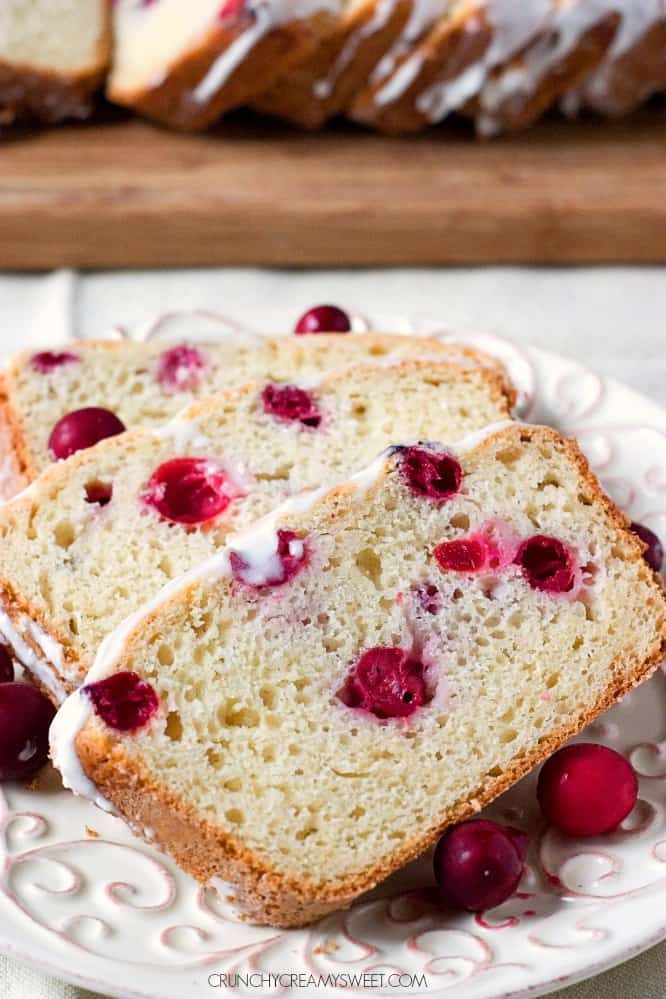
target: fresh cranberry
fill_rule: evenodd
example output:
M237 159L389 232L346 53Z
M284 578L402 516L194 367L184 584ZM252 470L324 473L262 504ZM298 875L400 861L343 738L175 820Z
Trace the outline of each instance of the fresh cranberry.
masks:
M230 551L230 565L234 579L238 582L258 589L268 586L273 587L282 585L292 579L306 565L307 551L304 541L293 531L278 529L277 534L277 544L275 554L257 566L250 565L235 551Z
M476 819L451 828L440 839L434 855L434 871L442 900L464 910L479 912L493 908L508 899L517 888L523 873L529 838L521 831L500 825L490 820Z
M153 473L143 495L143 500L165 519L176 523L189 524L199 524L209 521L224 512L237 494L218 463L210 459L181 457L170 460L160 465Z
M408 717L431 699L425 681L423 664L401 648L393 647L375 647L362 654L356 663L337 696L346 706L367 711L381 719Z
M81 450L92 446L102 440L124 432L126 427L112 411L98 407L88 407L70 412L58 421L51 432L48 444L50 454L55 459L64 459Z
M197 387L207 367L207 361L203 354L195 347L187 344L182 344L168 349L159 356L156 371L156 377L163 390L168 393L183 391L192 391Z
M480 538L465 538L442 543L435 548L433 553L438 563L443 570L467 573L480 571L487 566L487 549L483 542Z
M119 731L135 731L147 725L159 709L159 699L153 687L134 672L125 671L116 673L102 680L90 684L82 688L84 692L92 702L95 711L108 726Z
M0 644L0 684L13 682L15 677L13 660L10 652L7 646L3 644Z
M563 542L555 538L541 535L536 535L522 542L518 550L515 561L521 568L530 585L535 589L551 593L561 593L570 591L574 584L575 561L572 552Z
M219 14L220 19L227 19L242 11L243 7L245 6L246 0L227 0L222 5Z
M442 609L442 597L440 592L434 584L430 583L423 583L416 586L414 591L418 602L422 610L431 615L437 614Z
M299 422L305 426L315 428L319 426L322 418L312 395L306 391L294 385L281 386L272 384L267 384L262 393L262 399L264 412L273 417L284 422Z
M566 834L574 836L592 836L604 834L616 828L632 810L637 800L638 786L636 774L626 759L615 751L599 744L581 743L560 749L544 765L539 775L537 793L540 806L546 819Z
M632 522L631 529L645 544L644 558L648 565L656 572L660 572L663 563L664 555L664 550L661 542L658 536L643 524L636 522Z
M334 305L321 305L312 308L302 315L296 324L294 332L298 334L319 333L330 333L349 332L351 328L351 320L347 313Z
M111 501L113 493L113 484L97 481L86 484L85 489L85 498L87 503L94 504L101 506L106 506Z
M416 446L406 448L402 451L401 462L402 474L412 492L437 502L442 502L452 497L460 490L463 474L460 464L449 453L440 453Z
M29 777L45 764L48 756L48 730L55 713L54 708L49 699L36 688L26 683L8 682L0 684L0 780L12 780Z
M33 355L31 359L31 365L34 370L42 374L48 374L60 367L73 363L80 363L80 357L70 352L61 352L45 351Z

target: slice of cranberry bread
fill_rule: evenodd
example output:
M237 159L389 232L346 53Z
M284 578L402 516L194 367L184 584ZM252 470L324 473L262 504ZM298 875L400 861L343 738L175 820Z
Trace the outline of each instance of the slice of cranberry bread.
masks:
M91 111L91 96L101 85L110 59L110 24L108 0L3 0L0 4L0 126L21 118L33 118L53 123L69 117L84 118Z
M69 787L117 810L138 828L150 826L157 843L202 882L218 876L234 884L250 918L277 926L301 925L349 902L429 846L445 827L476 812L653 671L666 652L666 599L623 515L607 500L575 444L549 429L508 424L448 449L430 443L392 448L368 470L336 488L293 500L263 523L232 539L227 549L166 589L107 638L84 687L66 702L52 727L52 755Z
M510 415L500 378L484 369L463 370L446 362L406 360L396 365L359 367L331 375L321 383L301 387L270 382L250 385L196 404L161 430L135 430L106 440L48 469L27 491L0 509L0 629L26 667L54 694L72 689L83 679L105 634L167 582L220 549L229 533L256 520L293 493L348 475L396 438L457 435Z
M433 338L369 334L321 334L305 336L274 337L234 334L211 344L181 343L169 346L158 340L145 343L106 341L82 341L57 351L26 352L17 356L9 365L0 384L0 406L15 459L12 480L6 479L7 486L29 482L54 459L85 443L118 431L119 427L162 425L191 401L255 379L281 381L318 375L322 372L382 358L436 356L457 361L462 367L483 367L503 372L499 361L465 346L441 342ZM64 445L52 440L54 429L72 410L110 410L106 415L97 412L74 420L75 440L68 434ZM513 400L514 392L506 379L506 392Z
M283 72L303 60L334 27L342 0L189 0L117 0L114 7L115 53L107 92L110 100L136 109L149 116L173 126L188 130L205 128L223 113L246 102L262 92Z

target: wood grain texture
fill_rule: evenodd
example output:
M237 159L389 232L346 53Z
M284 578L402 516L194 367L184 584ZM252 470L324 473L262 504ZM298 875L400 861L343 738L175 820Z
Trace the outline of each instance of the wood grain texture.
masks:
M134 119L64 128L5 139L0 147L0 269L93 268L224 265L395 265L416 264L666 262L666 109L661 105L621 123L550 121L523 135L479 144L466 133L447 130L406 139L385 138L346 128L308 136L259 119L235 118L211 135L174 135Z

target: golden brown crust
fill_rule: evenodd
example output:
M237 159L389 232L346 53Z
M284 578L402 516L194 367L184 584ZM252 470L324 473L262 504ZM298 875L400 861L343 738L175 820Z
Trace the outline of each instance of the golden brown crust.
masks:
M209 100L197 102L193 93L216 61L251 25L247 15L240 15L227 25L221 25L208 32L199 44L184 54L167 72L164 80L155 87L126 90L111 79L106 93L110 101L133 108L158 121L184 131L195 131L207 128L224 113L249 101L270 87L274 79L307 58L322 38L334 28L335 20L328 12L319 12L308 18L277 25L258 41L221 88Z
M349 17L343 18L335 32L323 41L306 61L277 80L267 92L253 102L253 106L259 110L285 119L308 129L318 129L330 118L346 109L356 93L363 88L374 67L403 31L413 5L411 0L396 0L385 25L368 35L362 33L375 14L378 0L371 0L362 8L355 9ZM350 51L350 61L344 66L339 63L344 51ZM318 85L325 88L318 91Z
M89 116L93 107L93 96L101 87L111 59L111 25L110 0L105 0L103 8L104 20L94 59L90 65L73 74L63 74L0 61L0 127L24 119L32 119L50 124L54 124L68 118L82 119Z
M564 451L577 467L590 503L600 504L610 523L622 533L627 553L645 579L652 579L654 604L661 604L662 622L650 652L643 662L629 663L623 658L610 665L612 680L603 694L530 750L517 756L501 775L486 778L465 800L455 802L434 824L371 868L338 880L319 884L280 872L227 833L213 825L146 773L100 723L94 719L80 732L75 745L84 770L102 792L135 827L150 826L156 842L176 859L180 866L205 884L215 875L237 886L238 900L253 922L283 927L304 925L331 911L348 906L359 895L420 854L448 827L477 813L656 670L666 654L666 618L662 580L644 563L640 541L628 529L628 520L604 493L576 445L549 428L520 426L515 429L523 442L537 437ZM324 517L333 517L353 486L343 484L330 492L316 505ZM133 646L160 612L155 609L127 640L126 653L131 656ZM175 599L187 601L196 584L192 584ZM482 446L490 446L505 430L488 437Z
M482 7L471 12L466 9L457 17L444 17L419 48L420 67L409 86L395 100L384 103L378 102L377 95L386 81L378 81L360 92L351 105L350 116L355 120L391 134L402 134L419 131L432 123L427 114L417 106L417 100L429 87L459 78L470 68L481 61L492 43L495 31ZM533 92L510 99L493 114L500 130L520 129L532 124L559 96L578 85L601 61L611 42L618 24L618 15L610 14L583 35L571 54L541 80ZM460 110L475 116L480 112L476 97ZM508 66L520 64L520 54ZM507 63L499 71L507 71Z
M19 438L20 434L17 422L8 403L6 381L4 375L0 374L0 462L2 462L2 475L0 479L0 501L6 501L22 490L30 481L25 472Z

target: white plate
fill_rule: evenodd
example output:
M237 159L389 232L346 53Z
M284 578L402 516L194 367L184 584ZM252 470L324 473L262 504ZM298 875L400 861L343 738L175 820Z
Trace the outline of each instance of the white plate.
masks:
M44 772L35 791L8 783L1 790L0 948L66 979L115 996L177 999L246 994L309 995L307 975L342 976L316 991L321 998L351 994L453 996L457 999L493 999L544 994L618 963L666 936L666 676L661 672L588 730L585 736L625 752L640 774L640 802L620 832L596 840L570 841L543 827L535 802L533 776L496 802L488 812L529 830L532 841L528 867L517 896L482 918L441 912L430 901L431 874L428 857L415 862L345 913L336 914L305 930L285 931L243 925L225 900L181 873L170 860L132 836L122 822L63 792L53 771ZM489 337L469 335L465 337L503 357L525 392L528 418L575 433L607 489L627 511L666 538L666 413L648 400L561 357ZM219 975L284 975L277 985L255 977L248 988L221 986ZM398 972L427 978L427 987L396 988L387 977ZM380 979L348 979L365 973L384 974L383 988L366 988ZM420 323L417 332L430 332L435 324ZM413 331L413 324L401 322L403 332ZM207 337L215 324L205 319ZM307 976L290 984L289 975Z

